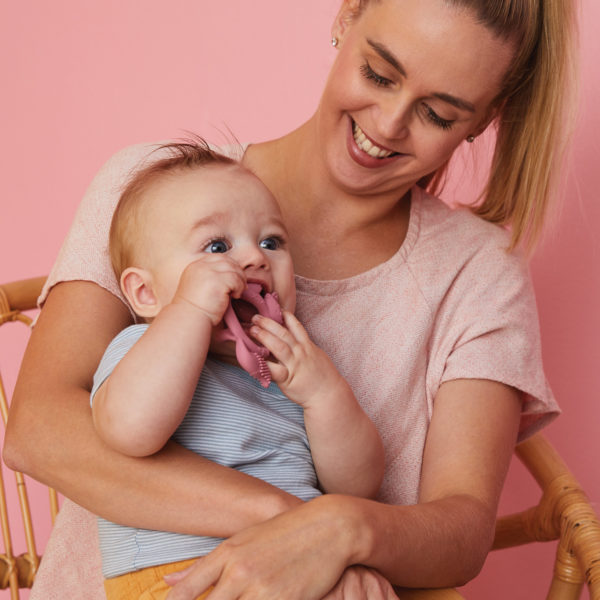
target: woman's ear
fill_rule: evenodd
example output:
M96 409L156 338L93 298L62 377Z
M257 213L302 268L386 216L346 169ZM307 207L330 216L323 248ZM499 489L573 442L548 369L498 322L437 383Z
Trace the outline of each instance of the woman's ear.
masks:
M147 270L134 267L129 267L122 272L120 280L121 288L136 315L146 318L153 318L157 315L161 308L160 304L154 290L151 273Z
M343 0L342 4L332 26L332 38L336 38L340 43L343 39L344 35L349 27L359 14L361 2L360 0Z
M476 129L472 134L475 137L477 137L483 133L488 127L499 115L501 111L501 107L495 106L496 107L491 107Z

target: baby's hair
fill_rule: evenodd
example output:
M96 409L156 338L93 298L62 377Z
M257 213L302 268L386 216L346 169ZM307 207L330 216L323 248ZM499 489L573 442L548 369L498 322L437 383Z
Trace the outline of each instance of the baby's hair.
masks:
M109 236L109 253L115 275L119 280L123 271L133 264L135 243L138 238L141 225L140 214L141 199L150 186L164 178L183 171L212 166L225 166L240 165L237 161L212 149L204 139L194 135L192 138L160 145L149 154L146 160L153 161L142 168L134 171L121 195L112 218ZM167 155L159 159L153 160L153 155L158 153Z

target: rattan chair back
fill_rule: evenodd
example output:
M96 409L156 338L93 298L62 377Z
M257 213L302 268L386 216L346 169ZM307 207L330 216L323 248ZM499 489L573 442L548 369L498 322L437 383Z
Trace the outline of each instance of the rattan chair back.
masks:
M22 473L15 472L17 494L22 520L26 548L25 552L15 556L14 546L9 519L8 501L2 472L0 469L0 518L5 551L0 556L0 589L10 588L11 600L19 600L19 588L31 588L40 562L40 556L38 555L26 480ZM31 327L32 319L26 312L36 308L36 301L45 280L44 276L6 284L0 286L0 327L10 323L18 323L27 327ZM9 404L2 377L0 372L0 412L5 427L7 422ZM53 523L58 511L58 502L56 492L49 488L49 505L50 515Z
M600 600L600 524L598 516L580 485L558 453L544 436L538 434L517 446L516 454L540 486L542 494L539 504L524 511L498 519L494 544L494 549L501 549L534 542L558 541L553 574L546 600L575 600L580 598L583 585L588 584L590 600Z

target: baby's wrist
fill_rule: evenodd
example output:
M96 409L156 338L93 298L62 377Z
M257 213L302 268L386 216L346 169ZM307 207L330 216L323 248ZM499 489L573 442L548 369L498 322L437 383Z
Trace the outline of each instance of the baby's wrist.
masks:
M177 318L186 323L188 327L192 327L196 325L203 328L208 326L211 330L214 327L213 318L205 309L182 297L175 297L163 310L171 313L177 316Z
M323 381L314 392L305 396L303 402L301 403L305 410L326 411L342 409L347 406L348 401L354 401L354 395L349 385L341 375L338 374L329 381Z

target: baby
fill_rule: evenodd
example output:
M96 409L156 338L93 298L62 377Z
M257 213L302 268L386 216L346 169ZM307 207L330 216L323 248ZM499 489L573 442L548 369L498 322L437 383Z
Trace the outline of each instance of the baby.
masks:
M371 497L377 493L383 474L383 447L375 427L358 404L350 388L325 353L314 344L293 314L296 300L293 268L286 230L276 201L259 179L235 161L210 149L203 141L162 146L167 156L138 171L122 194L113 218L110 235L111 259L123 293L141 323L126 328L110 343L95 375L91 398L94 423L100 436L112 448L138 458L156 453L171 439L206 458L265 481L307 502L324 491ZM185 568L194 558L207 554L223 540L216 538L125 527L99 518L99 531L107 598L164 598L169 590L162 576Z

